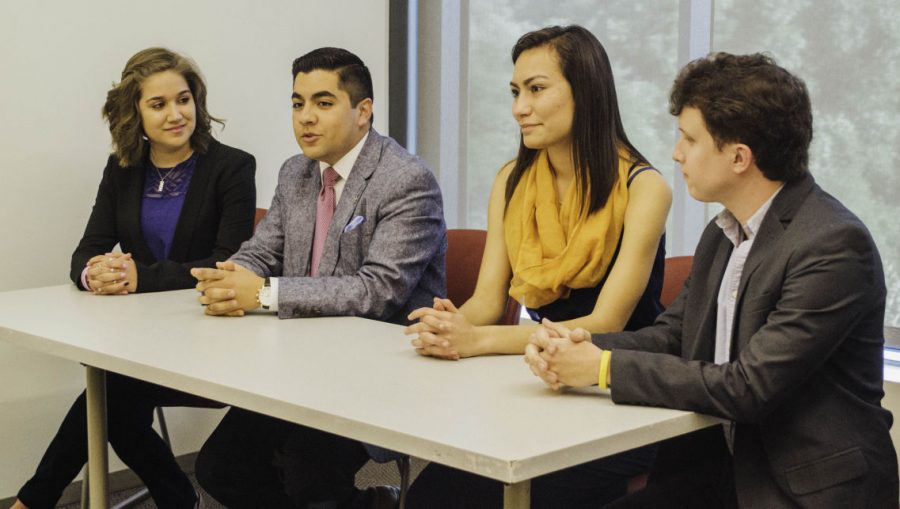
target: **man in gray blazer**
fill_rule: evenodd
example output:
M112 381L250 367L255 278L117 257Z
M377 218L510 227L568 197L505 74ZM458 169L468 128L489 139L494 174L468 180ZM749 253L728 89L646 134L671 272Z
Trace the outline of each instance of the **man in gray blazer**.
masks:
M612 505L616 506L723 507L897 508L898 499L897 457L889 435L893 416L879 404L883 396L883 332L886 290L880 257L868 231L858 218L816 184L807 169L807 150L812 137L812 115L805 84L763 55L736 56L720 53L690 63L677 77L671 96L671 112L678 117L680 134L672 157L680 163L690 194L703 202L719 202L726 208L705 230L696 249L692 272L678 298L653 326L634 332L591 335L549 324L531 339L526 359L534 373L555 388L563 385L609 387L613 402L684 409L722 417L726 424L663 443L647 489Z
M293 61L293 128L302 152L283 163L271 207L253 235L230 260L213 269L193 270L207 315L238 316L260 308L278 313L279 318L327 316L358 316L403 324L411 310L431 304L434 295L446 295L445 273L446 233L439 185L423 161L371 128L373 96L370 73L358 56L339 48L319 48ZM228 507L299 507L311 502L333 501L339 505L372 505L380 496L394 497L394 490L382 489L356 492L353 475L369 459L369 448L358 442L235 408L230 411L201 450L197 463L197 478L208 492Z

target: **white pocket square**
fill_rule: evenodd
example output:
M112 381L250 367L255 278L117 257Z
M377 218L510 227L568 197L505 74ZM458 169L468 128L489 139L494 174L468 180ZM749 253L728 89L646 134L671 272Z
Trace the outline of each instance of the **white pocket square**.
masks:
M365 216L357 215L346 225L343 231L345 233L349 233L357 227L365 222Z

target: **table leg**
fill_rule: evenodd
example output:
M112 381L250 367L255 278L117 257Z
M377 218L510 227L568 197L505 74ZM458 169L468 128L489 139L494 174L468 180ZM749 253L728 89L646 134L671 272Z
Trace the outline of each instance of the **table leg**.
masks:
M526 480L517 483L504 485L504 498L503 509L528 509L530 506L530 500L531 480Z
M108 493L107 480L108 473L107 452L106 388L106 371L86 365L87 383L88 453L90 504L91 509L106 509L108 505L107 497Z

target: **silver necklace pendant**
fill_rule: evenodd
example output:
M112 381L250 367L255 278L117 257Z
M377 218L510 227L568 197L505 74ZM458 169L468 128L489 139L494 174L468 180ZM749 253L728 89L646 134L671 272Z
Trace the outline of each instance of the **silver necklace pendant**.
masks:
M165 182L164 179L160 179L157 190L157 192L162 192L164 187Z

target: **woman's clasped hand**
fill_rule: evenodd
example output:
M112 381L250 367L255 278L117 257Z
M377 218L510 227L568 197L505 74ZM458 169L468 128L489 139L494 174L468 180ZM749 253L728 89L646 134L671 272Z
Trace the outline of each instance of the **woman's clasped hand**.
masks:
M137 287L137 271L130 253L112 252L95 256L88 260L86 278L87 285L94 294L103 295L125 295L135 292Z

